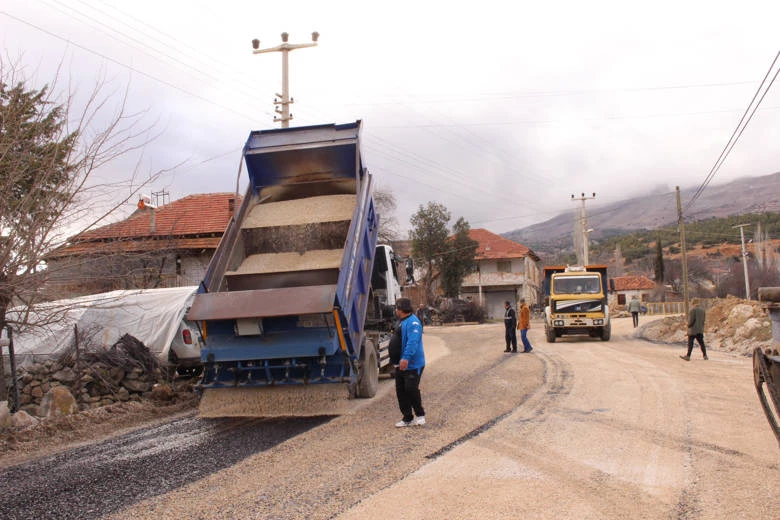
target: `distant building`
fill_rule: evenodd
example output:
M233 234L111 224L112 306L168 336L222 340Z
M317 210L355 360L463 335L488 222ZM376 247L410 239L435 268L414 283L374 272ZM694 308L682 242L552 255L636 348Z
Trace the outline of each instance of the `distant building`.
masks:
M644 276L622 276L613 278L614 287L613 302L618 305L626 305L635 295L642 302L648 301L650 296L656 289L656 284L651 280Z
M47 285L48 292L59 298L70 297L119 289L173 287L199 284L203 276L232 215L241 202L234 193L211 193L187 196L160 207L139 201L138 207L127 219L73 236L62 246L49 253L45 258L49 279Z
M478 242L478 246L475 259L477 264L476 270L464 279L460 296L465 299L471 299L485 307L489 318L498 318L504 315L504 302L509 300L514 308L521 297L530 305L541 304L542 278L541 260L532 250L523 245L483 229L472 229L469 233L470 238Z

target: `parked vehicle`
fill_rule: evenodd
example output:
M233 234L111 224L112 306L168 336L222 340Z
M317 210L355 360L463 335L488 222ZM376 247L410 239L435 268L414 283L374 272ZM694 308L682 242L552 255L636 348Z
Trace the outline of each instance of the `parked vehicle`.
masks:
M33 308L17 307L9 310L9 319L20 321L26 316L27 323L32 324L27 329L14 335L16 361L21 367L40 360L54 359L72 347L74 343L74 325L79 332L81 345L90 348L109 348L125 334L129 334L144 344L163 366L169 365L182 373L191 375L197 373L200 365L201 336L196 323L185 321L184 316L197 290L196 286L170 288L120 290L42 303Z
M545 309L545 329L547 341L551 343L562 336L571 335L586 335L608 341L611 335L611 328L608 303L607 270L606 265L589 265L587 266L549 266L544 268L545 281L544 285L548 303Z
M361 123L337 124L252 131L242 152L250 184L214 255L187 318L199 322L206 341L200 355L205 368L198 388L203 394L203 401L222 401L213 415L273 415L265 405L260 413L248 402L246 408L227 410L236 400L274 400L279 392L268 398L270 388L346 386L353 397L372 397L376 394L380 369L389 369L387 352L396 298L400 297L399 262L389 245L377 245L379 219L374 207L371 176L363 166L359 145ZM253 389L237 399L234 389Z

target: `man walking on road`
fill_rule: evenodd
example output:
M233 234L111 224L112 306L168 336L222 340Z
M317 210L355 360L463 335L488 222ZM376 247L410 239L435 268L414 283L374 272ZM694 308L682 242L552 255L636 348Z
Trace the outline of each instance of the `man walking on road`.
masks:
M638 325L639 318L638 317L641 309L641 305L637 297L633 296L629 304L628 309L632 316L633 320L633 325L635 329Z
M396 302L396 315L400 321L401 350L399 363L395 373L396 393L399 407L403 415L402 421L396 423L395 427L403 427L426 424L425 413L422 404L419 384L425 365L425 358L422 340L422 327L418 319L413 313L413 308L409 298L399 298Z
M511 306L510 301L505 301L505 314L504 318L506 347L505 352L517 352L517 339L516 335L517 317L515 310Z
M703 337L704 327L706 314L704 309L700 305L700 300L695 297L692 301L693 308L689 311L687 336L688 338L688 348L686 356L679 356L689 362L693 347L694 339L699 343L703 356L704 361L708 359Z
M517 327L521 332L521 340L524 348L523 353L530 353L533 349L527 337L527 333L530 328L530 309L526 303L524 298L520 298L519 322Z

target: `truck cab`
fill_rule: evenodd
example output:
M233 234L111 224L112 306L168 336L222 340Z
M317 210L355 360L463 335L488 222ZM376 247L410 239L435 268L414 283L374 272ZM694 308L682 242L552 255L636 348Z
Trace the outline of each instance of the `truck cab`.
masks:
M588 265L590 266L559 266L545 267L545 291L549 302L545 309L545 329L547 341L551 343L565 335L587 335L591 337L598 337L605 341L610 339L611 329L607 299L607 279L606 266Z

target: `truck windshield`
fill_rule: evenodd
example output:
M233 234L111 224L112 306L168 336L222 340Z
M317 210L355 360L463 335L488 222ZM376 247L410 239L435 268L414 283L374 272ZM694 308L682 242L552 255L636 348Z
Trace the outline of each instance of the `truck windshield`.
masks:
M598 294L602 291L599 276L562 276L553 278L553 292L556 294Z

